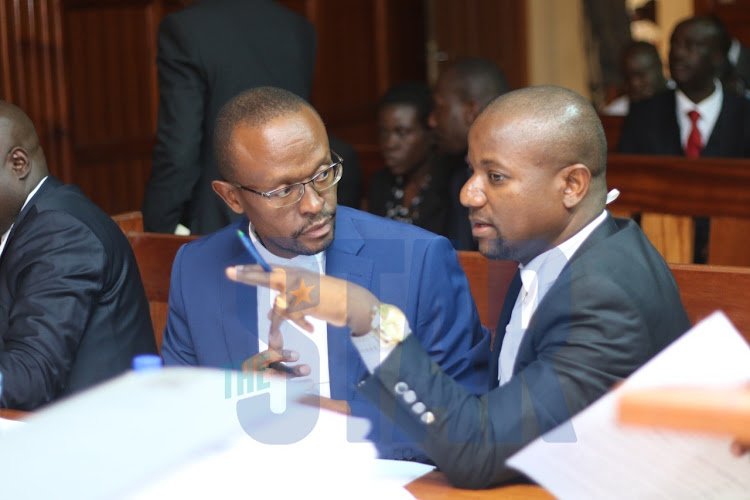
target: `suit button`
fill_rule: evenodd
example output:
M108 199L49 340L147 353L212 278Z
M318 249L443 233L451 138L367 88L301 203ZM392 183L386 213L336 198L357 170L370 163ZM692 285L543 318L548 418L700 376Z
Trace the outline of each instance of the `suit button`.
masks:
M425 411L426 407L422 402L415 402L411 409L414 413L418 415L420 415Z
M421 415L420 420L424 423L428 425L434 422L435 421L435 417L433 413L429 411L427 411Z
M417 399L416 393L412 390L408 390L408 391L404 393L402 397L407 404L411 404L415 402Z
M394 389L395 393L400 395L406 393L409 389L408 385L404 382L399 382L395 385Z

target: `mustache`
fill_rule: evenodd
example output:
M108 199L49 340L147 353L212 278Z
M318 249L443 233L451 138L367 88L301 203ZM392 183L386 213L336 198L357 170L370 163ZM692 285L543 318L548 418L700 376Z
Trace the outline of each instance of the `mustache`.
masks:
M311 219L293 234L292 238L297 238L310 228L328 219L335 220L336 213L336 209L324 209L315 217Z

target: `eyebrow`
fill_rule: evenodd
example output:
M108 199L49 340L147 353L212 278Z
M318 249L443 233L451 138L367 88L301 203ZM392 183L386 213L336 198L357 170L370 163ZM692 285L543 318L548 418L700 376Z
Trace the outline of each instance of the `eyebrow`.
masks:
M330 152L326 155L319 161L319 164L312 173L307 176L303 179L296 179L292 180L289 178L283 178L276 182L274 187L266 191L271 191L279 188L285 186L287 186L305 181L316 175L318 173L325 167L326 168L330 167L333 162L333 156ZM326 159L326 156L327 156L331 159Z

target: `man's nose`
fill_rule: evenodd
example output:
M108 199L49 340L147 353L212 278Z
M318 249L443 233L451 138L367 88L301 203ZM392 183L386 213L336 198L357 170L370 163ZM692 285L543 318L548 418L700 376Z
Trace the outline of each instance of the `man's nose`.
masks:
M318 193L311 183L305 185L305 190L302 198L299 202L299 209L302 214L316 214L320 212L324 205L325 201L322 195Z
M463 186L460 192L460 201L463 206L470 208L478 208L484 205L487 201L480 181L476 175L472 175Z

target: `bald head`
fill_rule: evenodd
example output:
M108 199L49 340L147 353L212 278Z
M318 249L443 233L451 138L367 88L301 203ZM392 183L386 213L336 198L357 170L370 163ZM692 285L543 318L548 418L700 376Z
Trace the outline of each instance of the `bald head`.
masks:
M21 109L14 105L5 101L0 101L0 133L4 141L13 147L20 147L26 149L29 154L39 149L39 140L34 126L31 120Z
M0 101L0 153L4 155L0 175L0 235L8 230L18 215L28 195L47 174L47 168L43 152L33 124L27 115L18 107L5 101Z
M488 257L515 260L525 264L541 253L569 239L603 212L606 198L606 141L601 123L592 106L577 93L558 87L530 87L506 94L492 102L476 119L470 130L468 161L473 173L461 190L461 203L468 208L474 236L479 241L479 250Z
M478 118L491 120L495 116L512 117L518 129L519 139L541 152L550 164L560 167L579 163L584 165L591 171L592 181L600 181L602 190L607 190L605 181L607 150L606 137L600 120L595 110L588 101L578 94L568 89L552 86L538 86L525 88L503 95L492 102Z

